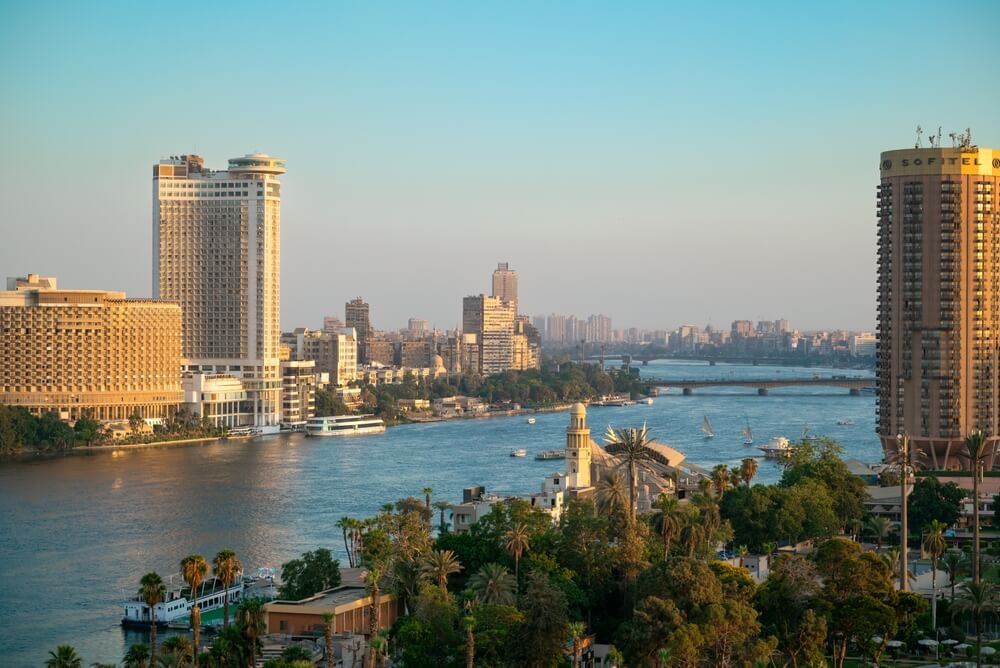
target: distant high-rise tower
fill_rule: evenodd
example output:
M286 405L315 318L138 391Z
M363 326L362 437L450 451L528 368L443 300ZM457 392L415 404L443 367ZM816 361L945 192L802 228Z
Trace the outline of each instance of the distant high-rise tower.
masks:
M280 327L280 175L286 172L284 160L259 153L229 160L227 171L204 170L202 157L190 154L163 160L153 168L153 296L181 304L184 366L187 371L226 373L242 378L257 426L278 426L281 408L281 375L279 363Z
M368 344L371 335L370 312L370 306L360 296L345 304L345 321L346 327L355 329L356 335L358 360L363 363L369 362L369 355Z
M566 440L565 457L567 465L567 489L573 489L587 488L591 486L591 461L592 457L590 431L586 419L586 407L581 403L577 403L572 406L570 417L570 424L566 430Z
M509 269L509 262L498 263L497 269L493 272L492 281L492 296L514 303L516 313L518 297L517 290L517 275L515 271Z
M888 151L881 154L881 179L877 194L878 228L878 318L877 351L878 402L877 430L887 455L896 453L898 434L907 434L913 447L925 453L924 465L935 470L970 466L963 441L970 432L983 430L991 445L987 465L991 468L999 426L998 348L1000 341L1000 216L994 199L1000 189L1000 151L975 147L966 135L954 148L935 147Z
M514 335L515 308L513 303L493 296L478 295L465 297L463 301L463 333L475 335L478 349L479 373L485 375L500 373L513 367L514 355L513 341Z

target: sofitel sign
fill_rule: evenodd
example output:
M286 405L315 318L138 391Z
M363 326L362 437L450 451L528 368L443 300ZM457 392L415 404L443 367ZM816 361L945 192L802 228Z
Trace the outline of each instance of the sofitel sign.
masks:
M926 158L904 158L899 161L901 167L919 166L945 165L964 165L977 166L982 164L978 157L950 157L930 156ZM887 159L882 161L881 165L881 169L885 171L891 170L893 166L893 160ZM994 168L1000 168L1000 159L994 159L992 162Z

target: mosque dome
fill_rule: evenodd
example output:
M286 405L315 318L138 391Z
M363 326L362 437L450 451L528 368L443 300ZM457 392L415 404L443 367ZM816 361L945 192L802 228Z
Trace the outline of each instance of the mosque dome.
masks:
M444 368L444 363L443 358L439 355L434 355L432 359L432 368L436 370Z

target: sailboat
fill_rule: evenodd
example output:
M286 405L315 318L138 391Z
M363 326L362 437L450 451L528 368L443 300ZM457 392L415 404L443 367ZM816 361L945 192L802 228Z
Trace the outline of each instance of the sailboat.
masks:
M808 422L804 422L803 430L801 439L803 442L814 441L818 438L811 434L809 428Z
M748 418L747 423L742 433L744 437L744 445L748 446L753 444L753 435L751 427Z
M703 434L706 439L714 437L714 432L706 414L703 419L702 430Z

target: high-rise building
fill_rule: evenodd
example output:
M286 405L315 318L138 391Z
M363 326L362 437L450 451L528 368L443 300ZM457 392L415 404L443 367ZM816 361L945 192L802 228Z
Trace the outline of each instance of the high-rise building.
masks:
M753 336L753 322L749 320L737 320L732 322L731 333L733 338L743 338Z
M1000 151L973 146L967 134L957 147L914 148L881 153L881 178L877 193L878 231L878 318L877 345L878 409L877 430L887 455L892 456L897 450L897 436L905 432L912 446L925 454L924 466L939 469L970 466L962 440L972 431L984 431L990 444L987 466L992 467L999 424L998 347L1000 336L1000 220L994 199L1000 189Z
M345 304L345 321L346 327L355 329L359 362L368 364L371 360L367 348L367 343L373 333L370 322L370 306L360 296Z
M512 302L516 313L518 298L517 279L517 275L515 271L509 269L509 262L498 263L497 269L493 272L492 279L492 296L502 300Z
M411 337L422 337L428 334L428 323L426 319L411 318L408 320L407 335Z
M181 385L181 309L177 304L147 299L127 299L123 292L57 289L57 279L30 274L26 278L8 279L7 291L0 292L0 404L24 407L36 415L52 411L69 420L87 415L98 420L125 420L136 414L143 418L170 418L184 401Z
M335 316L325 316L323 319L323 331L326 332L334 333L345 327L344 322L339 318Z
M283 337L290 349L291 360L309 360L315 362L315 372L328 374L330 384L337 387L345 386L358 378L357 367L358 363L356 337L353 328L342 328L334 332L309 330L305 328L299 328Z
M493 296L480 295L465 297L463 301L463 333L475 335L478 352L478 372L483 375L499 373L511 368L513 363L513 344L515 309L514 303Z
M280 333L280 175L286 173L284 161L261 153L229 160L227 171L207 171L200 156L186 155L163 160L153 168L153 296L180 304L182 315L184 370L190 372L228 373L243 380L256 426L278 428L281 410Z
M546 332L546 340L551 342L562 343L566 342L566 317L553 313L547 317L545 332Z

